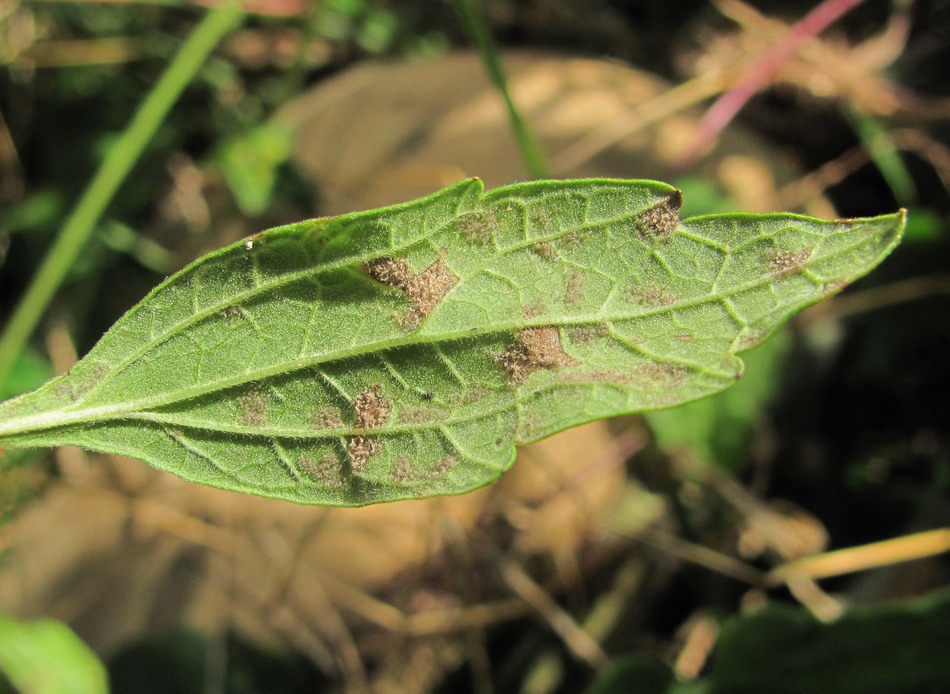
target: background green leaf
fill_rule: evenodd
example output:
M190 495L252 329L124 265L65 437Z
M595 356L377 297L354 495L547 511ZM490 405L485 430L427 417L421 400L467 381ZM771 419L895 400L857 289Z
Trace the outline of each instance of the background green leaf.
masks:
M5 676L20 694L107 694L108 686L105 668L92 651L64 624L50 620L24 622L0 615L0 675ZM2 677L0 677L0 691L4 691Z
M480 180L468 180L414 203L272 229L203 258L165 282L126 315L70 373L23 397L0 406L0 444L12 446L74 444L104 452L134 456L199 483L307 503L351 505L467 491L492 481L512 463L516 443L526 443L593 419L677 405L723 390L743 372L736 354L757 344L794 312L838 290L876 265L900 239L903 214L833 223L789 214L708 216L679 221L680 191L657 182L600 180L530 182L484 192Z

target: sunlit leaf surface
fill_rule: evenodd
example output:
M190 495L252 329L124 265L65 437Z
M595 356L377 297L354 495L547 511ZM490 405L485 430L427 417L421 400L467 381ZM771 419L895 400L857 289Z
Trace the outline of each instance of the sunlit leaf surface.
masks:
M724 389L743 371L736 354L757 344L792 313L835 292L876 265L899 241L904 214L833 223L789 214L716 216L679 220L680 192L659 182L602 180L550 181L514 185L485 192L479 180L468 180L409 204L271 229L199 260L165 282L120 320L70 373L19 399L0 405L0 446L71 445L139 458L195 482L309 504L357 505L470 490L495 480L513 461L515 446L594 419L675 405Z

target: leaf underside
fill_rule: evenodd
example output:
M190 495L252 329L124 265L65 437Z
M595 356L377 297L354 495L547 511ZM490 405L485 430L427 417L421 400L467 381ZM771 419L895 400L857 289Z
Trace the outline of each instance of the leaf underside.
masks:
M658 182L605 180L541 181L485 191L475 178L410 203L352 215L311 220L263 232L199 260L164 282L119 321L71 371L27 395L0 405L0 446L75 445L102 452L135 457L194 482L307 504L356 505L468 491L495 480L513 462L516 446L591 420L675 405L717 392L734 382L743 369L737 353L756 345L788 317L869 271L898 243L904 214L834 222L787 214L731 214L679 220L680 192Z

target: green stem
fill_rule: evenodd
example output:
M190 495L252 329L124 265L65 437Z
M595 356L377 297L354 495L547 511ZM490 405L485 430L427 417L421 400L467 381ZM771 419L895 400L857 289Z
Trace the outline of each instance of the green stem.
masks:
M52 298L95 228L104 211L179 97L219 42L239 21L242 15L240 0L230 0L208 13L185 42L162 76L143 101L128 126L110 150L78 203L64 225L57 239L34 277L0 338L0 383L4 382Z
M490 80L501 94L507 109L511 128L520 149L523 161L533 179L551 178L542 149L517 108L510 94L496 45L492 39L489 29L480 11L476 0L457 0L457 5L462 21L478 48Z
M853 129L889 187L897 202L902 205L910 205L917 201L916 188L912 177L903 162L892 139L886 129L876 118L852 109L847 112Z

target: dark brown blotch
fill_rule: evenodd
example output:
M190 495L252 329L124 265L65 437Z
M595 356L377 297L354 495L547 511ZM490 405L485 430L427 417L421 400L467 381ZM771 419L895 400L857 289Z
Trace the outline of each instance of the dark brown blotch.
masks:
M353 404L357 427L361 429L370 429L378 427L385 423L390 417L392 410L392 402L382 394L379 385L372 385L354 398ZM354 471L358 472L362 470L369 459L378 454L382 446L379 440L375 437L363 434L358 434L351 437L347 446L347 456Z
M554 326L541 326L519 330L516 342L508 347L498 358L508 373L511 385L519 386L533 373L540 370L557 368L575 365L577 361L563 351L559 329Z
M366 271L373 279L402 291L410 301L411 307L399 320L400 325L407 330L414 330L436 307L445 296L458 282L458 277L448 269L443 259L439 258L421 273L415 274L404 260L384 257L367 262L365 266Z
M666 242L679 225L679 211L682 205L682 192L677 190L660 203L640 214L636 219L635 226L638 236L642 239L657 239Z

